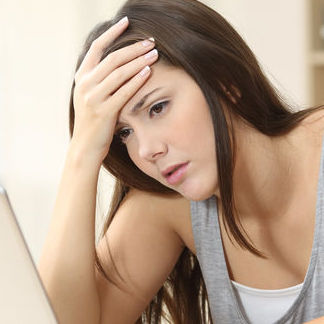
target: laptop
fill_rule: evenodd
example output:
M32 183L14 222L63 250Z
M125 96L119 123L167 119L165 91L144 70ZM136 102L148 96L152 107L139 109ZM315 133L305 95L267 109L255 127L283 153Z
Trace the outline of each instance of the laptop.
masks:
M0 323L13 324L57 324L58 321L42 282L35 264L9 200L6 190L0 184L0 258L1 262L0 271Z

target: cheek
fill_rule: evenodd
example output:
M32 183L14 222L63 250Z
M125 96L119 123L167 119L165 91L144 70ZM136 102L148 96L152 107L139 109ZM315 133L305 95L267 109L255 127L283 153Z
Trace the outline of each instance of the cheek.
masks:
M142 170L139 166L140 164L140 160L138 154L137 155L138 150L136 144L132 142L133 143L127 144L127 148L128 154L130 158L136 166Z
M177 129L177 136L180 142L187 143L189 151L195 150L197 153L205 155L207 154L209 155L213 152L215 152L215 148L214 129L208 106L206 106L199 101L196 106L192 106L191 112L188 112L186 119L184 119Z
M141 171L149 176L153 177L152 172L153 171L149 169L149 163L139 156L138 151L138 146L135 141L133 142L131 142L127 147L128 154L130 158L133 162Z

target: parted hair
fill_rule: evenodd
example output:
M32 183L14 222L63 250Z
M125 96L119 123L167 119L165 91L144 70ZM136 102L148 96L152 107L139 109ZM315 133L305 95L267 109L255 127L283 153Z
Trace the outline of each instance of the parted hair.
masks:
M226 114L233 115L262 133L272 137L284 135L289 132L314 111L324 108L319 106L301 110L292 106L268 80L253 53L239 34L220 14L197 0L128 0L122 6L113 19L100 23L93 28L86 39L74 70L77 71L93 41L124 16L128 16L129 22L128 29L103 51L101 60L116 50L153 36L159 53L159 61L182 69L192 77L201 89L207 101L214 128L220 197L219 205L222 209L222 215L227 235L238 243L243 249L247 249L260 257L266 257L254 245L244 230L236 211L233 196L233 171L235 164L235 134L232 122L226 119ZM139 318L136 323L161 323L162 318L176 324L189 324L212 323L207 292L198 259L188 248L184 248L174 268L163 285ZM102 165L116 179L113 196L101 236L105 234L120 204L131 188L168 195L176 195L174 191L164 186L138 169L129 157L126 147L114 138ZM71 91L69 117L70 136L73 136L74 120L74 112L73 99L75 83L73 82ZM96 266L106 279L114 283L104 269L96 253Z

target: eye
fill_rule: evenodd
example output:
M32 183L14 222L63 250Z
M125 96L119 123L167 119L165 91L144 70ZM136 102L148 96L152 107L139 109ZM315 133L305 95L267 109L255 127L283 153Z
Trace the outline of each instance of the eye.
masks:
M149 109L149 114L151 118L152 116L153 115L158 115L162 113L165 109L165 107L168 103L170 101L165 101L158 103L154 105Z
M125 143L129 135L130 135L131 129L124 128L122 129L121 129L115 133L115 135L118 139L119 140L123 143Z

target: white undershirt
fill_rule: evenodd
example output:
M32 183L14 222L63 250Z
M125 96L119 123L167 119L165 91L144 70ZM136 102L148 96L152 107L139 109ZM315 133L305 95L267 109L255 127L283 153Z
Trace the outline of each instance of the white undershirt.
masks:
M273 290L268 290L252 288L238 283L232 280L233 287L237 292L247 317L252 324L257 323L268 324L272 324L286 313L298 296L302 288L303 283L283 289Z

